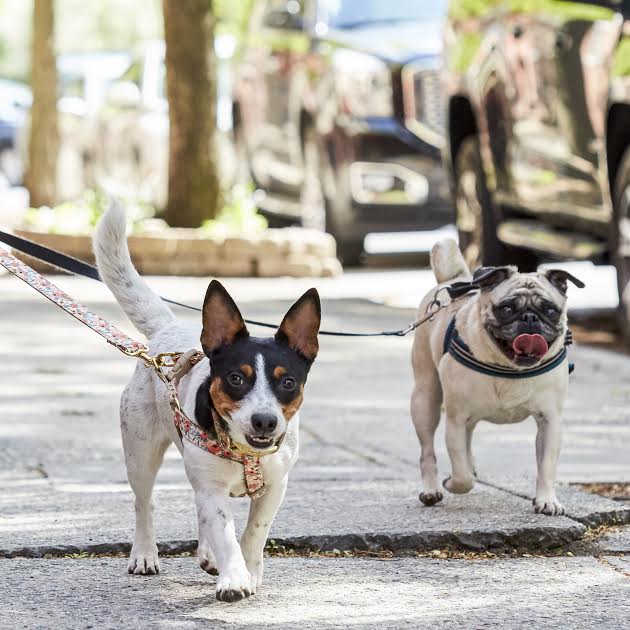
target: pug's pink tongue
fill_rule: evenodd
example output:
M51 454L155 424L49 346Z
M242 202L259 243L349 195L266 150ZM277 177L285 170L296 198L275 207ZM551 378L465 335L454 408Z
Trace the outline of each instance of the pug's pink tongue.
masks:
M521 334L514 339L513 344L513 348L517 355L526 355L535 356L539 358L543 357L548 352L548 344L545 338L539 334Z

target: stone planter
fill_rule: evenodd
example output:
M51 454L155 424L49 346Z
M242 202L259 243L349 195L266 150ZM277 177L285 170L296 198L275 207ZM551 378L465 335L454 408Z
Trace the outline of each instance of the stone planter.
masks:
M140 274L151 275L265 277L289 276L294 277L330 277L342 274L342 269L336 257L336 243L330 235L310 230L288 228L284 229L269 229L256 236L218 240L206 237L200 231L192 229L170 229L157 233L130 236L128 241L131 257ZM44 233L25 230L15 230L16 234L94 265L91 237ZM37 271L51 273L55 269L28 256L15 252L18 256Z

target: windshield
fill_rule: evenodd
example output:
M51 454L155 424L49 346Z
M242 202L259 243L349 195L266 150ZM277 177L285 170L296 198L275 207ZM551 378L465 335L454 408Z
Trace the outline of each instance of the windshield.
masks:
M322 7L327 17L327 21L332 28L345 29L357 28L366 25L373 24L418 21L432 21L442 19L446 13L447 0L323 0Z

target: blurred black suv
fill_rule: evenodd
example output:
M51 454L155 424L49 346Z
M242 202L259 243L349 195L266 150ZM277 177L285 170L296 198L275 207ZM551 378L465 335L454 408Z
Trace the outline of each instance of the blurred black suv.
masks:
M543 258L613 261L617 268L621 296L630 278L630 0L555 1L549 0L503 3L492 0L451 0L445 34L448 144L445 153L455 199L460 242L470 265L514 263L531 269Z
M365 235L370 232L430 229L443 225L452 218L446 178L440 163L444 127L439 78L445 0L422 2L415 0L268 0L255 2L243 57L237 72L234 112L235 135L240 156L259 190L257 201L263 212L331 232L337 239L342 260L351 263L359 259Z

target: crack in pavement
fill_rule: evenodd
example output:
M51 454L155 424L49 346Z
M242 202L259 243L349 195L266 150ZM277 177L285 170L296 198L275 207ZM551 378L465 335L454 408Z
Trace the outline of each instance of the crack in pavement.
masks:
M606 567L611 569L616 572L622 575L626 578L630 579L630 572L623 569L610 562L607 558L601 555L594 555L595 560L599 563ZM628 554L620 554L624 556Z

